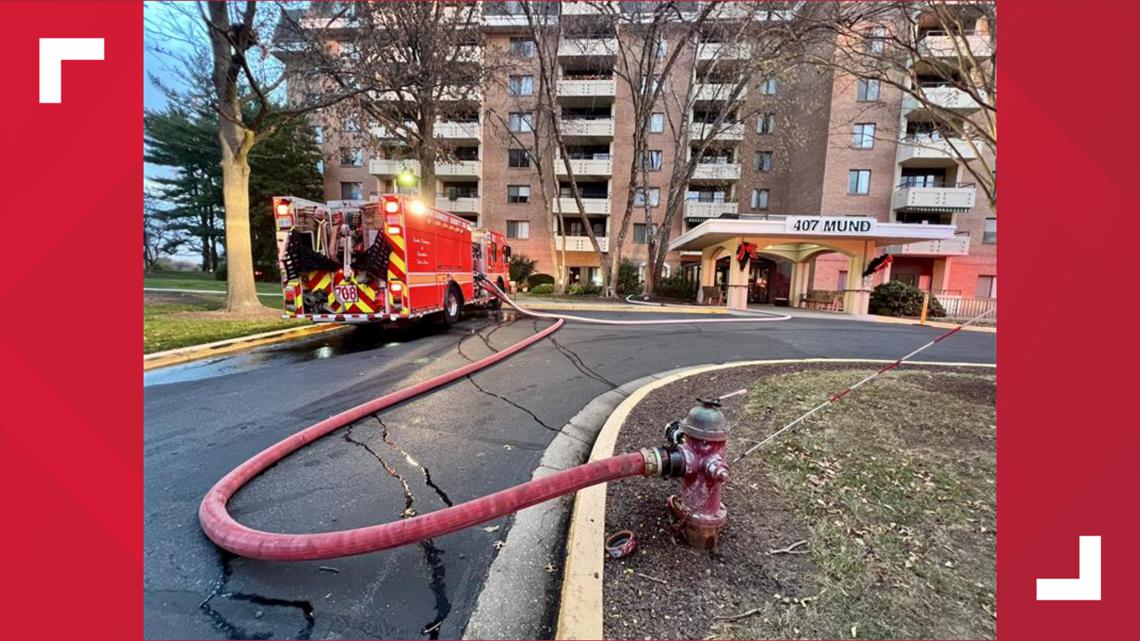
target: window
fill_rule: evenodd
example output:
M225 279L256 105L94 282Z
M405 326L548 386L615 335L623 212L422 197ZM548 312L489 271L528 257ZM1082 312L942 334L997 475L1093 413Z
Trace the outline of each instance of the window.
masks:
M323 127L319 126L315 126L314 129L315 142L318 144L322 144L324 141L323 131Z
M656 45L656 57L659 59L663 59L667 57L668 53L668 42L663 38L658 38Z
M884 27L873 27L865 31L865 48L867 52L878 54L883 53L885 48L886 31Z
M775 113L766 113L760 115L757 120L756 134L770 134L774 133L775 127Z
M648 150L642 158L642 162L638 164L644 169L654 171L661 170L662 166L663 154L662 150Z
M837 285L836 290L839 291L845 291L846 287L848 272L845 270L838 271Z
M875 79L860 78L857 84L857 101L875 101L879 100L880 88L879 81Z
M361 148L341 148L340 161L341 166L358 167L363 165L363 153Z
M875 123L858 123L854 125L852 145L854 148L865 149L873 148L874 143Z
M343 132L354 133L359 131L358 125L355 120L351 118L348 118L344 120L342 127Z
M996 276L992 275L980 275L978 278L976 292L975 294L976 298L996 298Z
M986 218L984 223L983 240L982 239L983 244L996 244L997 232L997 225L996 218Z
M358 182L340 182L341 196L341 200L362 200L362 183Z
M515 37L510 38L510 46L509 50L512 55L524 58L532 58L535 54L535 42L532 38Z
M648 188L649 198L649 206L656 207L660 205L660 189L656 187ZM634 196L634 206L644 207L646 203L645 200L645 188L636 188Z
M531 112L513 112L509 113L508 126L511 132L516 133L528 133L533 132L533 117Z
M652 133L662 133L664 129L664 113L651 113L649 132Z
M533 95L534 88L533 85L533 76L529 75L510 75L508 84L509 94L512 96L528 96Z
M512 168L525 168L530 166L530 156L527 150L523 149L509 149L508 154L508 166Z
M754 159L754 170L758 172L769 172L772 170L773 152L769 151L756 151Z
M769 189L755 189L752 191L751 204L752 209L767 209L769 204Z
M778 80L775 78L768 78L763 80L760 86L760 91L762 95L776 95L778 91Z
M508 185L508 203L528 203L530 195L530 185Z
M661 77L657 74L652 74L648 76L642 76L641 88L641 92L647 96L651 96L656 93L661 84Z
M871 175L871 170L850 170L849 175L848 194L864 195L869 194L869 186Z
M633 226L633 240L635 244L646 244L647 240L647 225L635 223Z
M529 239L529 221L519 220L506 220L506 235L508 239L520 239L522 240Z

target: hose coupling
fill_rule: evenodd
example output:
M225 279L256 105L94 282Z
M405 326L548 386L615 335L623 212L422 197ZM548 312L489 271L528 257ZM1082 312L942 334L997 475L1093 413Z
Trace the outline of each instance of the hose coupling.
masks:
M685 463L684 456L678 446L644 448L640 450L645 462L644 477L681 478L685 472Z

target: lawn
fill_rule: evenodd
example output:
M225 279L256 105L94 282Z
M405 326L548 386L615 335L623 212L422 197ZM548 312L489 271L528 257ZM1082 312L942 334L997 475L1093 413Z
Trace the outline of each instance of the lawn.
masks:
M224 292L226 288L226 281L217 280L215 275L211 273L186 271L182 272L153 272L144 274L144 288L160 288L206 290ZM256 282L256 289L261 294L281 295L281 286L274 282ZM262 296L264 300L269 296Z
M993 638L996 633L996 489L995 485L996 377L991 370L910 367L874 382L734 466L724 496L730 519L713 556L676 545L662 527L662 499L676 487L637 487L631 484L611 484L606 531L633 527L642 543L636 557L606 564L606 638L724 638L747 639L837 638ZM732 427L731 456L783 425L830 394L849 385L867 371L846 365L806 369L800 366L713 373L655 391L647 399L649 414L632 413L619 440L618 450L646 441L667 417L680 415L695 395L722 394L744 386L751 390L747 400L725 408ZM684 582L697 582L678 594L638 576L669 577L675 567L685 567Z
M266 318L254 320L233 320L195 315L194 312L206 312L219 310L222 305L222 297L166 295L161 297L151 296L144 298L144 353L156 352L270 331L305 325L308 321Z

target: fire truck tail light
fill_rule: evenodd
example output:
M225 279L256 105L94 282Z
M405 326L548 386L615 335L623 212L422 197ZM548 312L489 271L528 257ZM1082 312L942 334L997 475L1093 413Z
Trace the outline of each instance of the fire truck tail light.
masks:
M288 201L280 201L276 206L276 214L281 217L288 216L290 212L290 205Z
M384 204L384 211L387 213L398 213L399 209L399 202L395 200L387 200Z
M403 291L403 285L400 283L391 283L390 288L393 293L399 293Z
M387 233L390 235L401 235L401 228L398 226L387 226Z

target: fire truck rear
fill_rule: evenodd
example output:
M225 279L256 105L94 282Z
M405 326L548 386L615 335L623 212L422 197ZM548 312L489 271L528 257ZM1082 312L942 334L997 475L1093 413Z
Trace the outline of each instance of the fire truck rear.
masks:
M449 324L457 321L463 306L498 307L499 300L475 284L476 273L508 292L510 250L500 233L475 228L466 220L405 195L384 195L374 202L337 202L326 204L285 196L272 199L286 318L306 318L318 322L347 322L354 323L394 321L438 314Z

